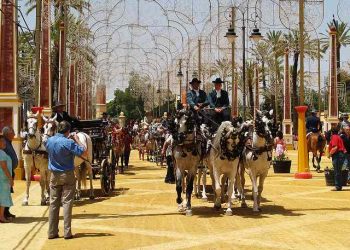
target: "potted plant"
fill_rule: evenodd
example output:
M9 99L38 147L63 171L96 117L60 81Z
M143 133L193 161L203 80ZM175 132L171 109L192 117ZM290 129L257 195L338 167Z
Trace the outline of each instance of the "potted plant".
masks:
M290 173L291 165L291 161L285 154L283 147L279 147L279 144L276 149L276 154L272 163L273 165L274 173Z
M335 186L334 172L334 168L333 167L331 168L326 167L324 171L325 174L326 186ZM347 186L347 182L348 178L349 170L345 168L343 168L341 172L342 178L342 186Z

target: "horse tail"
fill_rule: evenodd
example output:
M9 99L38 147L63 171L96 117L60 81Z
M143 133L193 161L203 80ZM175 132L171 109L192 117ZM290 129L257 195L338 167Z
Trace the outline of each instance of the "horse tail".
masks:
M87 175L87 164L84 162L83 162L80 167L81 169L80 177L81 175L81 181L83 185L84 189L86 189Z

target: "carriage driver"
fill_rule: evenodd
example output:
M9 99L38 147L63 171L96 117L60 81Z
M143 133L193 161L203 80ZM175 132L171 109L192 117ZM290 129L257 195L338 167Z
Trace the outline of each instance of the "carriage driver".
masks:
M213 131L216 131L218 127L224 121L228 121L230 120L229 101L228 92L222 89L222 83L225 83L220 79L222 78L216 78L216 80L212 82L214 85L214 89L209 93L208 98L210 109L208 110L210 118L211 118L210 126Z
M53 113L52 114L51 118L53 118L57 113L57 116L56 121L59 123L63 121L65 121L69 122L73 131L73 127L80 121L75 118L71 117L65 110L64 112L64 108L66 105L60 102L56 102L56 103L52 108Z
M187 102L191 109L195 111L198 111L205 107L209 104L207 98L205 91L204 91L199 88L200 86L201 81L196 78L193 78L191 82L188 83L191 85L191 91L190 89L187 93Z

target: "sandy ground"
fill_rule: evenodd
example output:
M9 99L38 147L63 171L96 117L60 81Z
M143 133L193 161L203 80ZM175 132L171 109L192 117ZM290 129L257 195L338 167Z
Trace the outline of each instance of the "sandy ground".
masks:
M65 241L62 237L63 228L60 222L61 239L47 240L47 225L48 207L40 207L40 188L38 183L32 183L29 207L21 207L25 182L16 181L14 200L15 206L10 210L18 216L12 224L0 224L0 249L157 249L350 249L350 190L347 186L343 192L330 192L331 187L326 187L323 174L313 172L313 180L295 180L292 174L274 174L272 168L266 181L263 197L262 212L257 214L252 212L251 187L249 180L247 184L248 209L240 208L238 202L234 203L233 216L224 216L224 209L215 212L209 195L209 202L193 198L193 217L187 217L177 211L175 185L164 183L165 168L161 168L152 163L139 161L136 152L133 152L131 161L132 165L125 175L117 175L117 190L112 197L98 197L92 201L85 199L76 203L73 212L73 231L75 239ZM289 156L294 161L292 172L295 173L296 151L290 151ZM323 167L331 165L328 159L323 162ZM96 179L95 187L99 188L99 183Z

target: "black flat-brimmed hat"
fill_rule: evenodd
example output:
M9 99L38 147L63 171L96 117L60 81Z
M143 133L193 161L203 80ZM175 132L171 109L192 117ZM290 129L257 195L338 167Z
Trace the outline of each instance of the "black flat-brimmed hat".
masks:
M57 102L55 102L54 107L53 105L52 109L57 109L55 108L66 106L66 105L59 101Z
M223 79L219 78L216 78L214 82L213 80L212 83L219 84L220 82L220 84L225 82L221 80Z
M195 78L194 77L190 83L189 81L190 84L197 83L201 83L201 81L199 79Z

